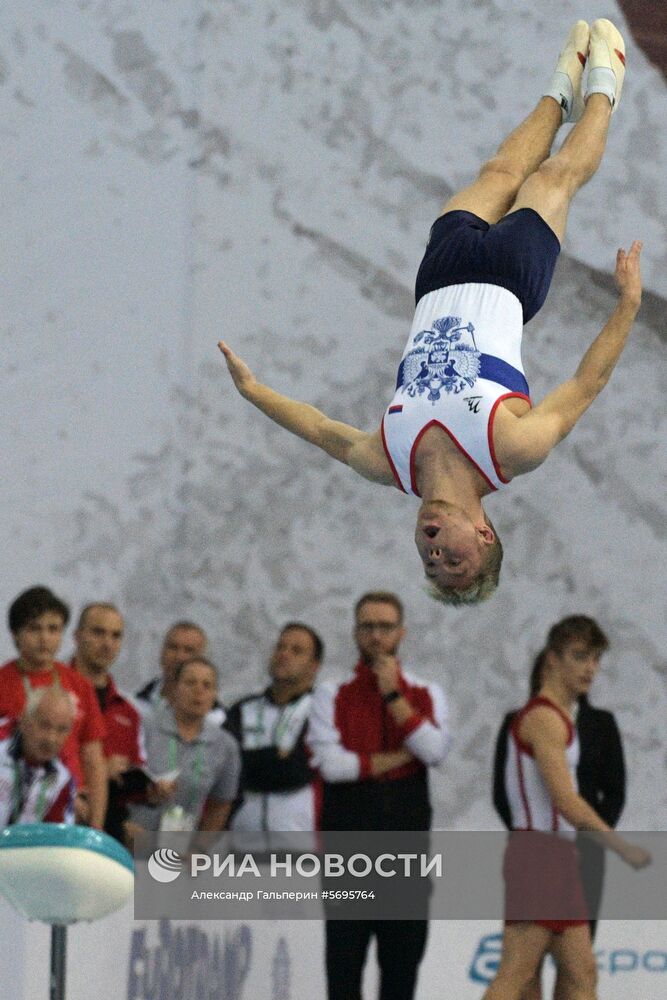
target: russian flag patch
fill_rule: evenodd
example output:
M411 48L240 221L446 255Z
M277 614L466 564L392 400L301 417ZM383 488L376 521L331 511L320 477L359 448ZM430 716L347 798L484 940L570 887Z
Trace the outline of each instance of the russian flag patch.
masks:
M398 405L393 405L388 408L388 412L389 414L398 413L402 412L403 408L403 404L396 404Z

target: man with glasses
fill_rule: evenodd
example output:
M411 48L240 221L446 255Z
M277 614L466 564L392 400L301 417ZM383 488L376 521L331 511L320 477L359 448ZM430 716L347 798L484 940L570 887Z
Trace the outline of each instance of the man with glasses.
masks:
M439 685L423 681L404 671L397 653L405 634L402 603L395 594L377 591L364 594L356 604L354 635L360 656L352 678L340 684L327 682L315 687L308 738L315 764L323 780L321 830L397 831L429 831L432 813L428 788L428 768L442 763L448 748L447 702ZM375 935L381 976L380 1000L411 1000L415 992L418 968L426 946L427 920L328 920L326 924L326 966L329 1000L359 1000L362 974L370 938Z

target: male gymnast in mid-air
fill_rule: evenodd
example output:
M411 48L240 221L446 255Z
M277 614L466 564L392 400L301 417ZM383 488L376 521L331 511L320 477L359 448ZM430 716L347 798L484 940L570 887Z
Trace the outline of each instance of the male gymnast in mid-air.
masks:
M531 114L505 140L471 186L451 198L433 226L416 282L416 310L408 342L399 366L396 390L377 431L368 433L329 418L310 405L289 399L261 383L224 341L219 344L238 392L276 422L374 482L393 486L421 498L414 538L435 598L451 604L473 603L489 597L497 585L503 546L482 507L482 499L517 476L535 469L568 433L605 386L623 350L641 301L640 242L634 241L628 253L619 248L614 272L620 297L608 321L584 355L574 375L532 408L521 362L522 328L544 304L564 235L569 205L575 193L596 172L604 151L611 114L618 108L625 68L624 43L619 31L608 20L578 21L571 30L548 89ZM549 156L556 133L563 122L576 122L558 153Z

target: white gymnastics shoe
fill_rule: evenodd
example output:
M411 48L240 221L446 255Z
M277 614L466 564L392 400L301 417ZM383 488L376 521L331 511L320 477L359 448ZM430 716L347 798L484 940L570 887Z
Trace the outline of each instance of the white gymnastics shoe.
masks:
M579 121L584 109L584 102L582 92L582 78L588 55L590 30L587 22L580 20L575 23L570 32L560 56L548 90L542 95L552 97L560 104L562 115L562 123Z
M606 94L611 104L613 114L618 106L625 74L625 48L623 38L615 26L608 19L600 19L595 21L591 27L590 36L589 67L586 89L586 100L594 93Z

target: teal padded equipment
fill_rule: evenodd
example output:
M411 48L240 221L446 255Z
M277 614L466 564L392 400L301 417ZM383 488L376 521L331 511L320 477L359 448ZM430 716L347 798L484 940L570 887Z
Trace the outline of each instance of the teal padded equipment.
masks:
M0 894L25 917L54 925L63 925L98 919L120 908L132 894L134 882L134 862L128 851L107 834L86 827L51 823L14 824L0 831Z

